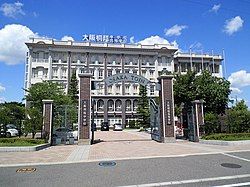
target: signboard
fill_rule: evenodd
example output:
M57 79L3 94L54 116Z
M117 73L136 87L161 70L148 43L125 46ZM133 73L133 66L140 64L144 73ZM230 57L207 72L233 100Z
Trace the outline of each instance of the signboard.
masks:
M102 35L88 34L84 34L83 37L83 41L88 42L106 43L118 43L123 44L127 42L127 36L121 36L117 35L119 36L109 35Z
M166 120L167 124L167 125L171 125L172 123L171 124L172 120L171 117L172 111L171 113L172 108L171 105L171 101L170 100L166 100L166 112L167 122Z
M112 76L107 77L104 81L108 87L109 86L112 85L116 83L124 81L129 82L138 83L144 86L147 86L150 82L149 80L144 77L143 77L139 75L127 73L123 73L119 74L116 74Z
M87 126L88 124L87 120L88 118L87 111L89 111L88 104L88 100L82 100L82 124L83 126Z

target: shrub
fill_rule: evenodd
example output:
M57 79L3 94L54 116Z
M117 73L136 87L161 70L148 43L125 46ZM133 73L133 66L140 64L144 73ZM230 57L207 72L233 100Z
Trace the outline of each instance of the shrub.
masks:
M237 133L246 132L250 132L250 112L246 110L229 110L227 114L227 122L230 134L231 133Z
M230 141L245 140L250 140L250 133L233 133L231 134L222 133L218 134L214 134L203 136L202 139L209 140L221 140Z
M220 126L219 122L218 115L213 113L206 113L205 116L204 120L205 122L205 133L208 134L216 133L220 132Z
M12 146L10 145L17 146L25 146L43 144L45 143L45 141L41 139L37 139L21 138L0 138L0 145L8 145Z

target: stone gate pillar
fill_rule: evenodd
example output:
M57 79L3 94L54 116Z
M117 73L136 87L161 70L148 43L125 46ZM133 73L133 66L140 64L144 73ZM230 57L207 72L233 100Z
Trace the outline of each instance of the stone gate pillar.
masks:
M42 100L43 104L43 129L42 127L43 131L43 135L42 135L46 142L51 143L51 139L52 125L52 112L53 104L53 100Z
M78 115L79 129L79 134L78 145L90 144L90 131L91 105L91 80L92 74L90 73L82 73L84 74L79 74L80 81L79 82L79 107L78 111L79 111Z
M171 142L175 142L174 117L174 106L173 87L173 75L162 75L157 79L160 81L161 87L159 94L160 100L160 110L161 126L162 132L161 136L163 137L162 140L164 143Z
M203 105L204 101L202 100L196 100L192 102L193 104L193 115L194 121L193 119L194 129L195 130L194 133L195 137L194 141L199 141L199 139L200 135L204 134L204 128L201 127L204 127L204 118Z

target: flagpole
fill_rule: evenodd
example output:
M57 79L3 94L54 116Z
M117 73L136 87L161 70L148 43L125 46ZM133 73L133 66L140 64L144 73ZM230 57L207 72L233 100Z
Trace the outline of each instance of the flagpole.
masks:
M226 73L227 75L226 68L226 61L225 52L223 48L223 65L224 69L223 67L224 71L224 77L227 78L227 76Z
M203 50L201 50L202 55L201 53L202 57L202 71L204 71L204 63L203 59L204 61L203 56Z
M212 69L213 67L212 72L213 73L215 73L214 68L215 68L214 59L214 54L212 49L212 64L213 62L212 66L213 64Z
M191 46L190 49L190 61L191 71L193 71L192 56L191 50Z

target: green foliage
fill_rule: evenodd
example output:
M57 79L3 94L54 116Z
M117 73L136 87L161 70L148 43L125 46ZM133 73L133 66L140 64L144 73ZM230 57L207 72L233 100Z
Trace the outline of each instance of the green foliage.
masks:
M239 133L227 134L222 133L218 134L214 134L203 136L202 139L209 140L217 140L232 141L246 140L250 140L250 133Z
M1 123L5 125L9 124L13 124L17 126L18 127L20 127L21 123L25 116L25 109L24 104L16 102L5 102L0 104L0 125Z
M32 108L28 108L26 111L27 116L24 122L24 133L27 135L30 131L32 134L32 138L34 138L37 131L41 130L43 121L43 117L42 112L38 110L39 109L34 107Z
M132 120L130 122L129 120L128 126L129 124L129 128L134 129L139 129L140 127L138 123L136 122L138 121Z
M45 142L45 141L41 139L36 139L20 138L0 138L0 147L3 146L32 146L42 144L46 143Z
M43 105L42 100L46 99L50 99L53 100L55 105L71 104L71 100L64 92L64 90L61 84L55 82L49 81L45 81L43 82L34 84L27 90L28 94L25 99L30 103L30 107L34 107L38 109L40 110L38 111L43 111Z
M74 73L72 74L69 86L68 93L69 97L70 97L74 104L78 105L78 92L79 94L78 88L78 84L76 76L76 72L72 72Z
M178 75L175 76L174 87L174 101L177 106L180 106L182 102L183 103L186 103L186 105L191 105L191 102L195 100L196 91L196 87L194 83L195 81L195 73L190 71L188 71L187 74L183 75L176 74Z
M229 132L233 133L250 132L250 111L247 110L247 107L243 100L242 102L237 103L232 109L228 110L227 115L227 122L229 130Z
M228 97L230 93L230 82L223 78L219 78L214 76L209 72L207 71L203 71L201 75L196 77L195 81L196 89L196 98L194 99L202 99L205 101L204 108L205 112L212 112L218 114L224 114L229 100Z
M206 113L204 118L205 124L205 133L208 134L216 133L220 131L220 126L219 122L218 115L210 112L208 113Z
M174 94L175 104L179 107L181 103L185 103L186 106L190 106L192 101L201 99L205 101L204 106L204 112L212 112L217 114L221 114L225 113L225 109L227 108L228 98L230 91L230 85L229 81L225 80L224 78L220 78L212 76L210 72L204 70L201 75L195 77L195 72L190 72L190 70L187 74L183 75L176 75L174 85Z
M146 128L150 126L149 117L150 117L149 106L149 98L147 96L147 90L145 86L140 85L139 90L139 94L140 96L138 100L138 104L137 113L139 116L139 118L138 123L140 127L142 127Z

